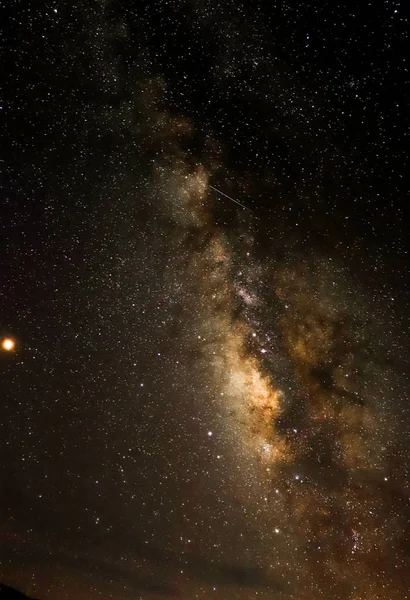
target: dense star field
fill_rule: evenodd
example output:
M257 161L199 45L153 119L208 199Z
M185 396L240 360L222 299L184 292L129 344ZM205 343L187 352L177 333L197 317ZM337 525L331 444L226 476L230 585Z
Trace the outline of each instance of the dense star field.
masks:
M4 95L1 106L2 156L0 328L0 581L40 600L153 600L164 598L187 600L410 600L410 518L409 297L407 222L409 124L408 17L401 1L300 3L223 0L109 0L30 3L16 0L2 6Z

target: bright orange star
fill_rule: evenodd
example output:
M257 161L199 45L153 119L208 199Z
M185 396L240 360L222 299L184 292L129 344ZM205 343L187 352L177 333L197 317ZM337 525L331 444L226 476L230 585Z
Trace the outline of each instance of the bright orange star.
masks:
M14 350L15 346L15 341L11 338L7 338L9 337L5 338L1 341L1 346L3 350L10 352L10 351Z

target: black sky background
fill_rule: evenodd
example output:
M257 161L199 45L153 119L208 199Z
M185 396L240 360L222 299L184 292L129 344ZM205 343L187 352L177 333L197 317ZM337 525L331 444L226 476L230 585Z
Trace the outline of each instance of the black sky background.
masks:
M332 3L204 2L14 2L2 6L2 157L0 335L16 338L16 352L1 354L1 516L0 573L2 580L40 598L243 598L292 597L293 579L265 569L267 549L258 518L250 519L243 509L244 486L227 426L211 407L213 395L209 367L197 358L195 310L196 286L183 272L189 255L202 252L201 239L191 246L174 236L175 224L164 209L160 186L153 183L152 166L175 164L181 148L189 170L199 162L212 172L212 184L245 204L256 214L249 228L254 239L253 253L262 275L255 278L255 289L271 310L258 313L260 322L276 323L272 269L263 265L285 263L295 257L329 257L347 270L364 294L356 301L359 322L383 319L373 351L377 365L390 365L399 394L385 401L399 425L402 447L396 459L408 492L408 342L409 310L407 221L409 112L408 17L401 2ZM210 200L217 227L237 246L235 267L241 264L246 217L216 197ZM215 469L215 452L224 456L224 465ZM332 591L335 598L355 598L340 590ZM208 431L212 431L217 447L209 446ZM165 126L157 117L167 114Z

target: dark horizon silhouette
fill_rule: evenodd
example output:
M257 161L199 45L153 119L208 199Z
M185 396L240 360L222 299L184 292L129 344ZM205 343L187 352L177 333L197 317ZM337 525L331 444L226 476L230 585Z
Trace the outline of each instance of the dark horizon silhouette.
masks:
M38 598L34 598L25 594L17 589L3 583L0 583L0 596L1 600L39 600Z

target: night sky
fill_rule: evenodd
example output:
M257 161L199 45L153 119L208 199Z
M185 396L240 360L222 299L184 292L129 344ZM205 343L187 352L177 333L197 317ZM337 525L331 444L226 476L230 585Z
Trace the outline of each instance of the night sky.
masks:
M2 3L2 49L0 257L0 581L42 600L159 600L405 600L410 598L409 245L405 212L409 186L409 20L404 1L296 2L217 0L106 0L31 2L16 0Z

